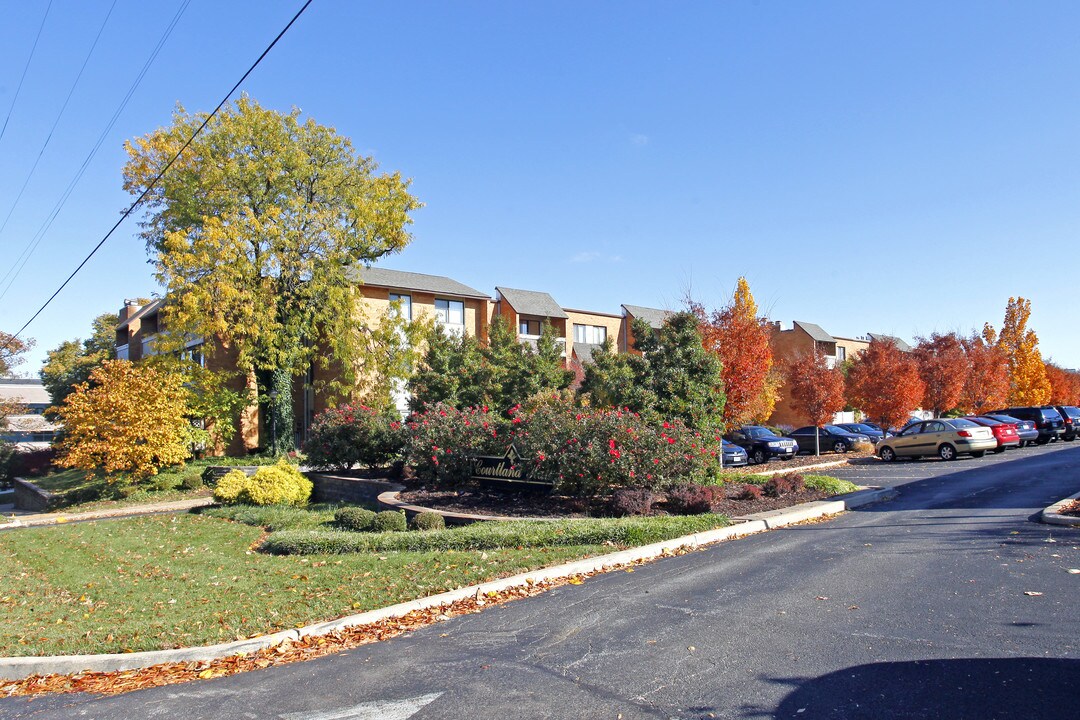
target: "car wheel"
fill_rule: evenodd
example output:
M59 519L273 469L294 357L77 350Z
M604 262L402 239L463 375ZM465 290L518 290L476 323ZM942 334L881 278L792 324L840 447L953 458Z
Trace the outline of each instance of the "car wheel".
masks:
M793 455L788 456L781 457L779 458L782 462L786 462L791 460L795 457Z
M1050 442L1050 438L1046 437L1040 437L1035 441L1037 445L1045 445L1049 443Z
M833 446L833 451L837 453L843 453L847 451L847 445L842 441L836 441Z
M1075 435L1067 435L1062 438L1064 441L1071 442L1075 440L1077 435L1073 434Z
M895 451L891 448L886 446L880 450L879 455L881 460L885 462L894 462L897 458Z
M1004 447L999 447L993 450L994 454L999 454L1005 452L1006 448Z
M955 460L957 456L955 448L947 443L940 446L938 450L938 454L941 459L947 461Z
M1021 440L1018 442L1017 448L1021 448L1025 447L1027 441Z
M985 450L982 450L978 451L973 451L971 454L973 457L978 458L985 456L986 452Z
M767 456L763 449L755 449L751 456L755 464L764 464L767 460Z

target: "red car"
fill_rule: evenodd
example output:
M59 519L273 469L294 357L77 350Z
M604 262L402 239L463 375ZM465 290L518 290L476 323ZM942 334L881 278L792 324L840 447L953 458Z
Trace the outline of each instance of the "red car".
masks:
M1006 448L1016 448L1020 447L1020 439L1015 425L995 420L990 418L969 416L966 419L983 426L989 427L998 443L998 447L993 451L996 453L1004 452Z

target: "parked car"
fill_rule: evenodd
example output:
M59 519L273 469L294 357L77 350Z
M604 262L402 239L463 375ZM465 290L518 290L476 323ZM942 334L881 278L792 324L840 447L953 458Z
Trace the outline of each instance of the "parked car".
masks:
M943 460L953 460L960 454L968 453L975 457L981 457L989 450L995 449L998 443L990 429L963 418L940 418L911 424L895 436L881 441L877 444L876 452L883 461L890 462L900 457L916 457L936 455Z
M773 458L778 458L782 460L789 460L799 453L799 445L793 440L778 436L766 427L746 425L724 435L725 439L744 449L755 464L762 464Z
M1019 447L1023 447L1036 441L1039 436L1039 432L1034 422L1013 417L1009 415L1001 414L993 414L987 413L982 416L990 419L1015 425L1016 430L1020 441Z
M1044 444L1062 437L1065 433L1065 423L1058 411L1052 407L1013 407L987 413L988 415L1005 414L1023 420L1028 420L1034 423L1040 434L1035 442L1039 444Z
M856 449L861 445L871 446L870 440L867 436L850 432L836 425L824 425L820 429L813 426L807 426L793 431L787 436L796 440L802 452L814 452L816 435L821 450L830 450L834 452L841 453Z
M1020 439L1015 425L1010 423L996 420L987 417L973 416L969 416L964 418L978 424L990 428L998 444L994 451L996 453L1004 452L1008 448L1018 448L1020 445Z
M727 440L722 440L722 458L724 467L735 467L744 466L749 463L749 455L744 449Z
M877 426L869 423L841 423L836 426L855 434L860 434L869 438L871 442L875 442L889 435L889 434Z
M1066 432L1062 435L1062 439L1066 441L1073 441L1080 433L1080 408L1073 406L1055 406L1055 408L1062 417Z

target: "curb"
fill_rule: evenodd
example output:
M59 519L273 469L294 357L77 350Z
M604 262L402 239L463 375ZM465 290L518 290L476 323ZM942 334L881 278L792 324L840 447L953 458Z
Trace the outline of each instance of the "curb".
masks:
M0 531L37 526L47 526L105 519L118 519L188 511L192 509L204 507L214 504L213 497L192 499L124 508L117 508L79 513L52 513L34 514L0 519Z
M795 467L750 473L754 475L767 476L782 474L799 473L809 470L824 469L850 464L847 459L843 459L815 464L806 466Z
M1080 517L1060 514L1060 511L1075 500L1080 500L1080 492L1061 500L1044 509L1041 513L1041 521L1045 523L1064 526L1080 527Z
M726 527L512 576L333 620L263 636L209 646L115 654L0 658L0 680L21 680L34 675L71 675L86 671L107 672L140 669L163 663L208 661L233 655L250 653L304 637L323 635L337 630L369 624L415 611L441 606L465 598L518 586L603 571L635 562L654 559L683 548L694 548L763 532L804 520L836 513L893 498L899 493L891 488L868 488L828 501L818 501L786 509L756 514Z

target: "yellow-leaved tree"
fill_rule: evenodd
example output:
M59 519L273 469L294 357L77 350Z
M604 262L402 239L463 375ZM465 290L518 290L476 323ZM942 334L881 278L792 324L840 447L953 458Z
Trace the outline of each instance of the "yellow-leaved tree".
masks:
M1036 333L1026 327L1031 313L1030 301L1021 297L1010 297L1006 309L1004 322L997 342L1007 356L1009 376L1009 404L1016 406L1036 406L1046 404L1051 397L1051 386L1041 354Z
M147 191L143 234L160 282L166 289L167 333L158 333L160 351L181 350L191 336L205 338L207 351L229 354L262 398L261 406L271 408L278 427L292 428L292 380L305 374L314 361L329 371L331 393L341 395L353 391L371 348L358 315L357 269L404 248L410 241L410 213L421 205L409 192L409 182L397 173L379 173L375 161L357 153L349 139L311 119L301 120L299 109L284 113L265 108L245 95L216 114L158 182L154 179L208 116L177 109L172 124L128 143L123 187L135 196ZM292 432L282 432L275 452L291 449ZM407 363L397 363L394 370L408 370Z
M185 387L183 375L162 372L149 365L137 365L125 360L110 360L93 370L88 381L77 385L65 399L58 412L65 431L59 445L61 466L82 469L91 474L103 473L107 477L126 472L136 481L155 475L160 468L181 463L189 456L192 442L196 440L195 431L187 417L189 390Z

